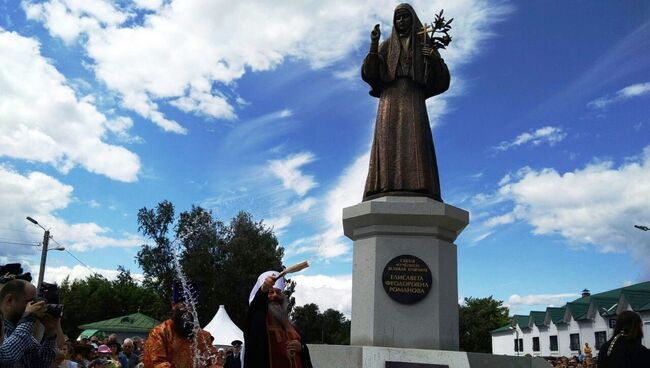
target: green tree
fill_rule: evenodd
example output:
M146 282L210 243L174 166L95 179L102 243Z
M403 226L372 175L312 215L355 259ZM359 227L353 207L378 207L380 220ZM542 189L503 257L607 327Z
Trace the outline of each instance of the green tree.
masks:
M310 303L303 306L294 307L291 317L293 322L302 335L303 340L309 343L320 343L329 344L348 345L350 340L350 321L340 312L330 308L321 313L317 304Z
M136 259L143 271L145 276L144 285L158 290L164 300L170 300L171 296L171 288L174 278L174 269L172 253L172 245L168 236L168 232L174 221L174 207L172 203L168 201L162 201L157 206L155 210L144 207L138 211L137 219L140 232L154 241L152 245L144 244L138 253Z
M321 321L323 333L322 335L324 344L332 344L349 345L350 335L350 324L344 314L336 310L330 308L323 312L321 316Z
M62 326L67 336L75 338L80 331L77 327L81 325L133 313L140 312L157 319L163 319L168 313L168 304L163 303L159 296L154 290L138 284L132 277L129 271L119 266L120 273L114 281L108 280L100 274L94 274L83 280L77 280L71 281L66 278L60 286L60 302L65 305L62 321Z
M291 317L294 324L299 331L303 340L308 343L322 343L321 316L318 306L313 303L303 305L294 307Z
M492 296L485 298L476 298L470 297L464 298L464 304L459 306L459 325L460 349L464 351L471 352L491 353L492 348L490 331L503 326L509 323L509 312L508 308L503 306L503 301L496 300Z
M265 226L262 221L254 221L251 215L245 212L238 213L227 225L214 218L211 211L195 206L179 215L175 225L174 206L168 201L161 201L155 210L143 208L138 211L139 230L153 241L152 245L144 245L138 254L137 261L145 273L145 285L156 287L163 299L169 300L171 285L177 276L172 252L177 252L182 269L187 278L199 288L197 310L201 324L207 324L214 315L219 305L225 305L232 320L239 326L243 325L248 305L249 294L260 273L269 270L281 270L284 250L279 244L271 229ZM291 295L296 285L290 283L286 293L291 303L295 303ZM173 228L178 244L171 244L169 231Z
M251 215L245 212L241 212L232 219L227 229L223 252L223 258L220 259L221 278L219 298L229 307L228 311L234 322L242 327L247 311L250 292L260 274L266 270L282 270L282 258L284 254L284 248L280 247L276 238L271 229L265 226L261 221L257 222L252 219Z

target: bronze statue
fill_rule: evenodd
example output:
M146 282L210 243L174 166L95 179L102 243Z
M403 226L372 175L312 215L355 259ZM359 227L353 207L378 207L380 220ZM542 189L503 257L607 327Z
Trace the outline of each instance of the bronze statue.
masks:
M436 48L445 48L451 40L447 33L450 21L445 23L441 12L431 26L423 26L412 7L407 4L401 4L395 9L391 37L379 44L380 30L377 24L371 33L371 45L362 67L362 79L371 86L370 95L380 99L377 115L368 175L365 187L363 201L389 195L406 196L426 196L442 202L437 164L432 135L425 103L426 99L444 92L449 88L450 76L448 69ZM433 37L436 31L444 34L444 37Z

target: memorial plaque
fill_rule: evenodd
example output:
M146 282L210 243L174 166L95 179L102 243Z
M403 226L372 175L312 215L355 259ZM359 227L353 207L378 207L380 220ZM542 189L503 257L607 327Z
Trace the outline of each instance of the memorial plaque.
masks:
M424 261L419 258L412 255L401 255L388 262L383 271L382 280L383 286L389 297L399 303L406 304L414 304L424 299L430 290L432 282L432 275L430 270Z
M417 363L397 362L393 362L387 361L385 367L386 368L449 368L449 366L447 365L431 364Z

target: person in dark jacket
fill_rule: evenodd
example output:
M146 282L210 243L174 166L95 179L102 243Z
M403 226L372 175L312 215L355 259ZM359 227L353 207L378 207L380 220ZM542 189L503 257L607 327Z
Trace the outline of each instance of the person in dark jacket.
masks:
M599 351L597 367L602 368L645 368L650 367L650 351L641 343L643 336L641 317L636 313L631 311L624 311L618 316L614 333L611 339L603 345Z
M259 276L256 284L251 292L249 299L249 306L244 333L245 340L244 347L244 368L312 368L307 346L301 342L301 337L288 318L287 300L283 293L285 283L283 278L278 276L279 272L267 271Z
M231 344L233 348L233 354L227 356L225 360L224 368L241 368L241 354L242 341L238 340L233 340Z

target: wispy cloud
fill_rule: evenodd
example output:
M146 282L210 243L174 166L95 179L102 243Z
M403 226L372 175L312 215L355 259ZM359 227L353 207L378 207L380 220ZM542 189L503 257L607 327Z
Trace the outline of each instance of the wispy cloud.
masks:
M495 147L494 148L499 151L506 151L511 148L527 144L535 146L546 143L552 146L560 142L565 139L567 135L561 127L546 126L530 132L526 132L519 135L511 141L504 141Z
M541 305L550 306L559 306L563 305L567 302L580 296L579 294L571 293L561 293L559 294L535 294L522 296L515 294L511 295L505 305L509 307L516 306L526 306L533 305L537 306Z
M641 264L650 275L650 238L633 228L633 223L641 223L650 217L650 208L645 204L650 203L650 186L639 184L650 182L650 145L640 155L626 159L624 163L617 167L610 161L601 161L588 164L583 168L561 173L551 168L536 170L526 167L513 174L508 175L500 182L498 191L484 196L498 199L488 202L487 208L498 203L500 207L507 203L513 207L507 212L497 211L485 220L475 224L474 229L480 233L517 221L522 221L531 225L535 235L558 235L566 239L568 245L591 245L603 252L630 252Z
M29 215L52 230L52 236L69 250L85 251L93 249L111 247L137 247L143 244L143 240L135 234L126 233L116 234L109 228L101 226L93 222L77 223L70 223L59 217L56 213L68 207L73 200L72 194L73 187L65 184L50 176L39 172L33 172L23 175L16 171L0 165L0 216L3 220L4 227L0 231L0 237L15 239L21 242L34 242L35 238L31 233L33 225L24 220ZM0 247L0 254L28 254L34 251L22 245L18 247ZM6 234L5 228L22 230L22 233Z
M279 160L273 160L269 161L269 169L273 175L281 180L285 189L290 189L300 196L304 196L307 192L316 186L317 184L312 176L306 175L301 171L301 167L316 160L314 154L310 152L302 152L300 153L290 155L283 159Z
M264 220L266 224L270 226L274 229L274 233L279 236L283 234L285 230L292 222L294 217L300 215L307 213L313 208L316 203L316 198L309 197L287 206L283 206L272 212L273 213L277 212L281 214L279 215L267 218Z
M614 103L621 102L628 99L645 95L650 94L650 81L645 83L639 83L625 87L616 92L615 94L602 97L594 100L588 103L588 106L598 109L603 109L610 105Z

